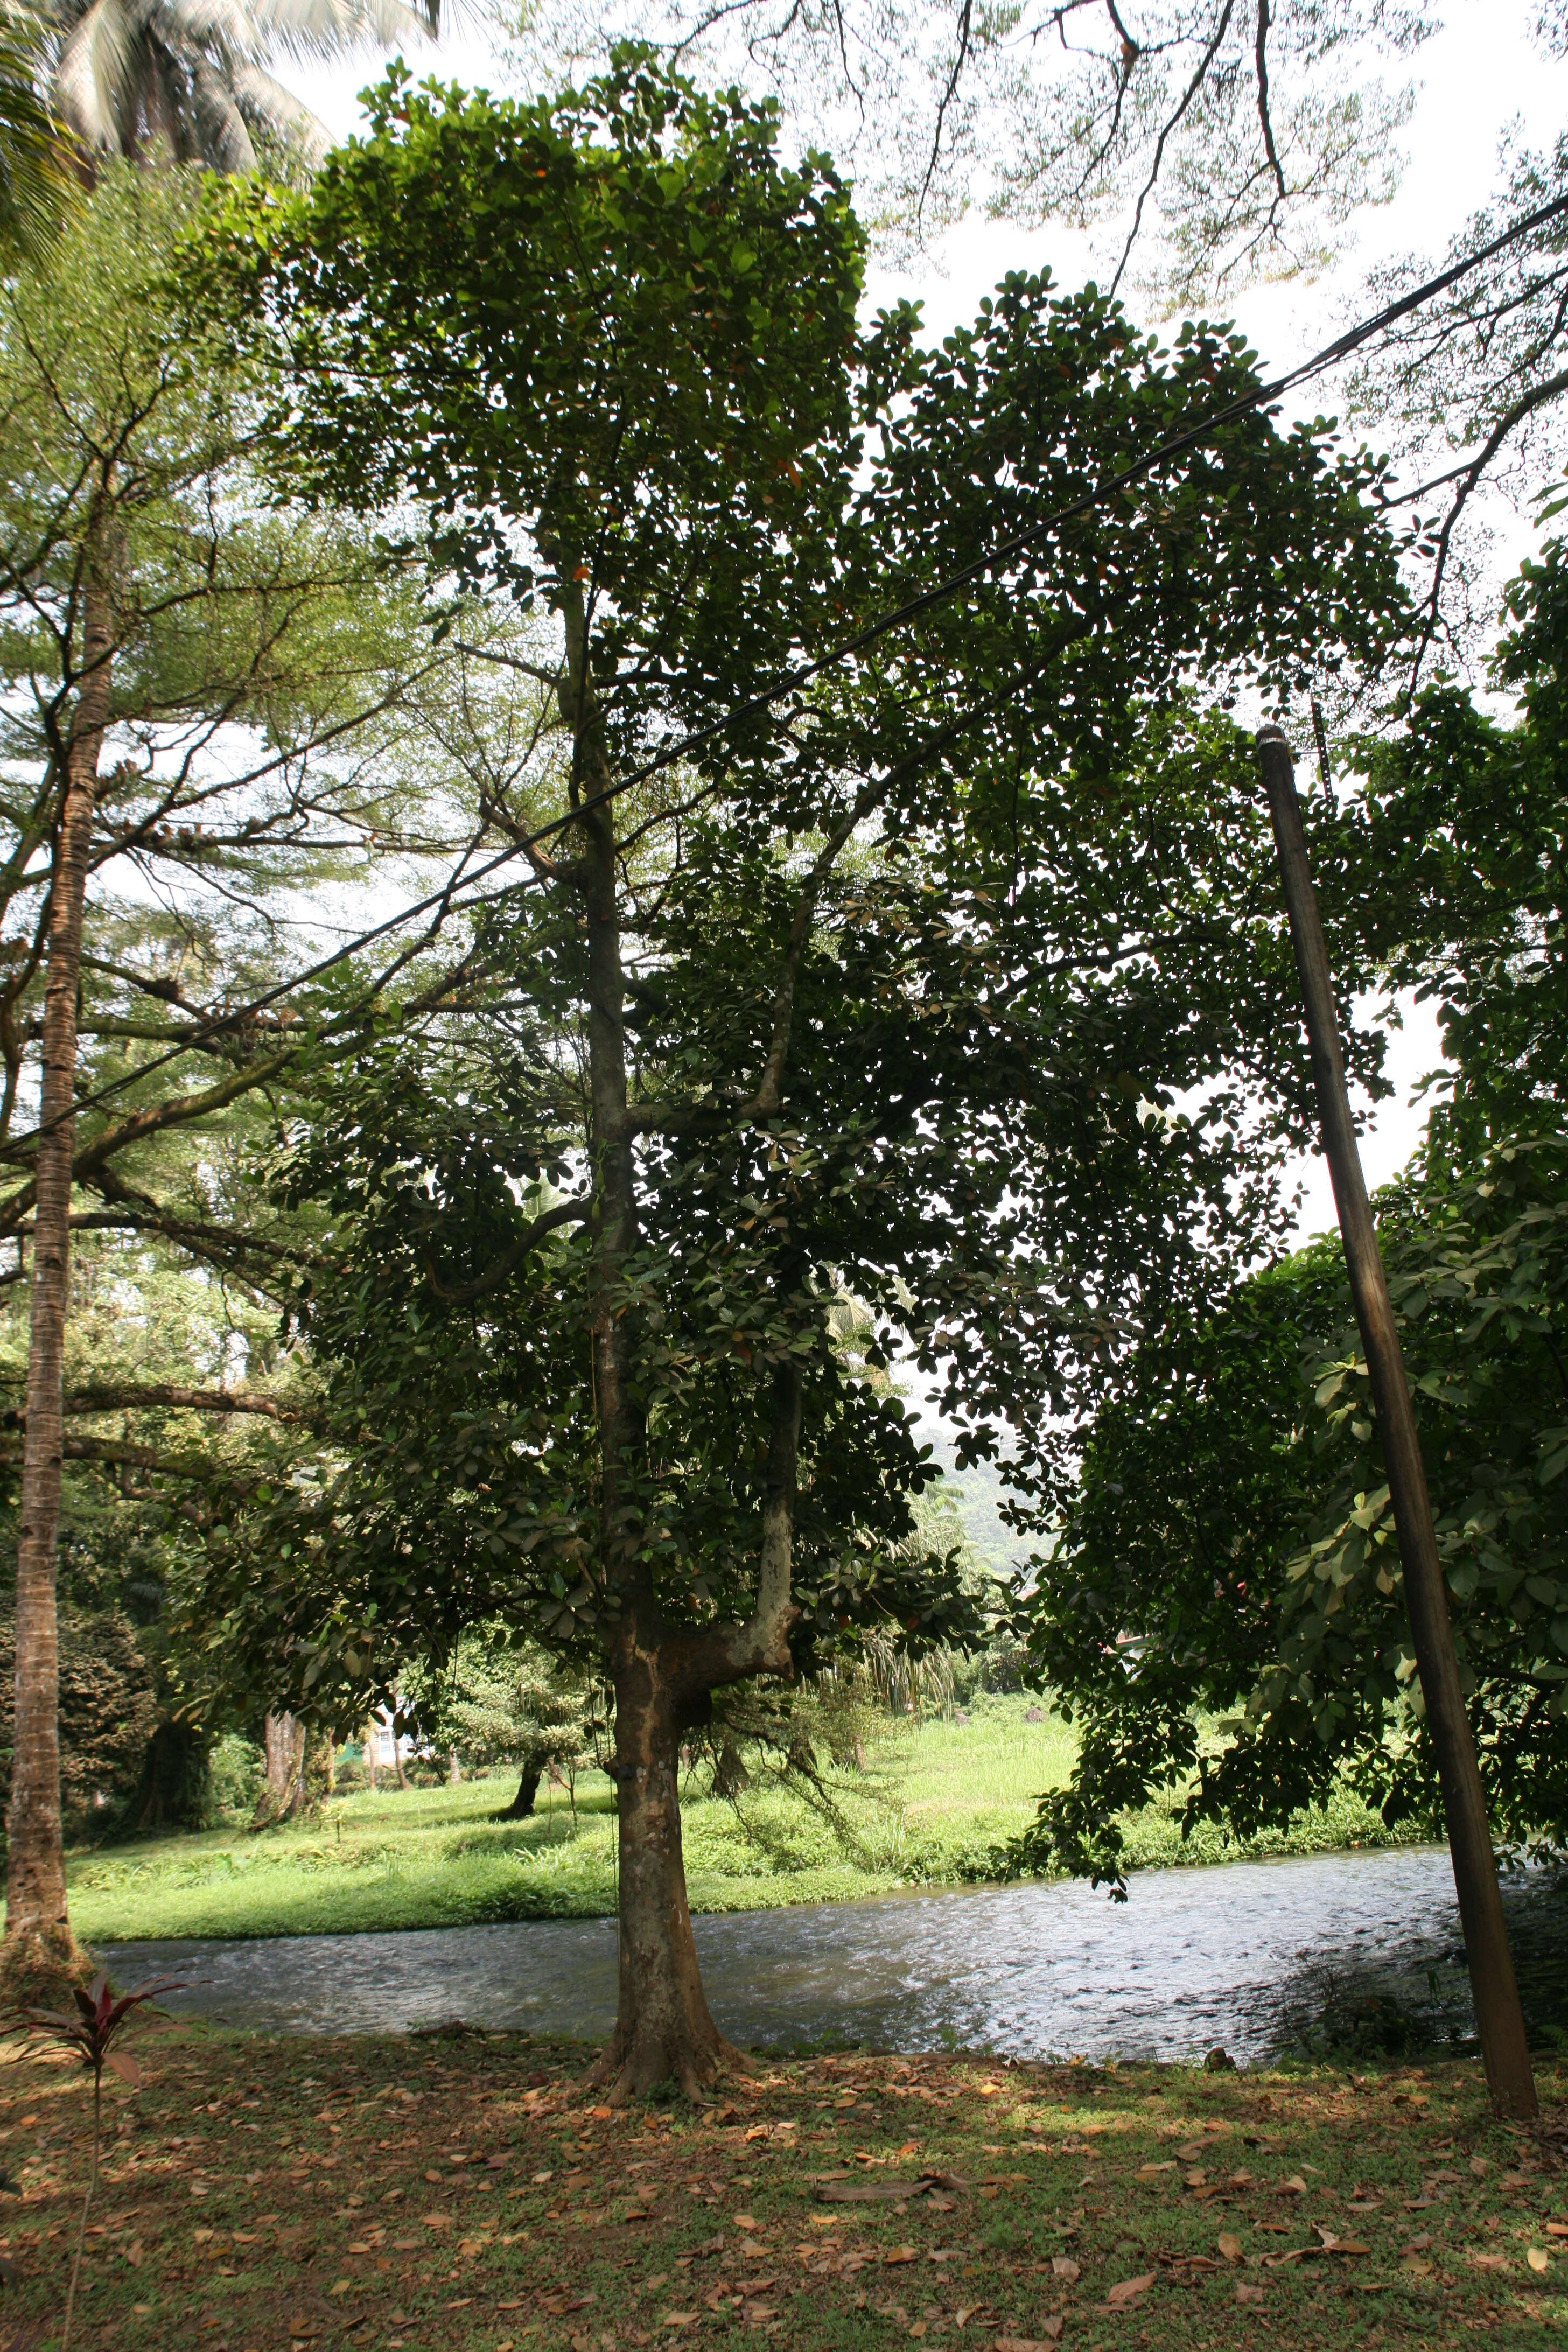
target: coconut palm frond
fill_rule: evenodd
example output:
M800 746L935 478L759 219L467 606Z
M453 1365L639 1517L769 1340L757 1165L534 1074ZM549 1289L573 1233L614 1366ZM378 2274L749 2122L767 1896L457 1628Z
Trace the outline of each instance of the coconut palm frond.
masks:
M310 110L262 67L247 65L236 68L230 78L236 100L252 128L292 150L312 167L319 163L331 145L330 134Z
M59 112L88 154L136 154L161 143L178 160L198 160L223 171L253 170L257 161L253 132L279 137L310 163L318 161L330 142L312 113L267 71L267 60L280 54L325 58L363 46L397 47L436 31L443 0L40 0L61 44L56 87Z
M43 251L78 193L64 125L52 113L41 89L46 30L37 19L8 11L0 15L0 253L30 256Z
M142 13L148 37L162 43L172 54L189 59L200 55L209 61L258 57L265 48L268 37L247 0L153 0ZM135 22L135 0L119 0L120 5Z
M257 25L279 49L299 55L319 56L342 53L358 47L396 47L406 42L420 40L434 31L439 16L439 0L424 0L418 8L405 5L405 0L256 0Z
M223 172L250 172L256 168L257 155L242 110L227 80L204 60L197 59L192 70L192 109L196 146L203 158Z
M132 25L120 0L97 0L76 19L66 37L56 69L56 95L60 117L90 153L112 153L128 152L122 131L135 117L138 70L137 46Z

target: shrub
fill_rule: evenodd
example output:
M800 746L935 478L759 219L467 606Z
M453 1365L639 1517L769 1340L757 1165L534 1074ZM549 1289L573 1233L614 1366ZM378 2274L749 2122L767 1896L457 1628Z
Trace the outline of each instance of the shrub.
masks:
M158 1717L153 1673L138 1645L131 1620L117 1611L79 1614L65 1609L59 1622L59 1719L62 1807L68 1825L109 1825L120 1818L137 1792ZM0 1805L9 1806L15 1668L15 1621L8 1613L0 1619Z
M238 1734L228 1734L219 1739L212 1749L208 1770L208 1799L211 1809L216 1814L240 1813L247 1817L254 1810L265 1771L265 1754L257 1743Z

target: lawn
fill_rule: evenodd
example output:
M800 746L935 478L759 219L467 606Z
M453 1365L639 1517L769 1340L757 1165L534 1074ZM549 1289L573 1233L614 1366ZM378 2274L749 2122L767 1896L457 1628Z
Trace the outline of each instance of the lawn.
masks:
M1325 2068L1243 2074L1152 2067L1051 2069L952 2055L773 2057L702 2111L653 2103L614 2114L584 2089L584 2050L497 2033L330 2041L247 2037L195 2028L144 2046L142 2088L106 2084L106 2159L87 2252L75 2344L83 2352L520 2352L773 2343L783 2352L875 2352L911 2343L994 2352L1060 2343L1089 2352L1324 2352L1327 2347L1533 2346L1568 2323L1568 2084L1555 2065L1544 2074L1542 2128L1500 2127L1489 2120L1478 2066L1468 2061L1366 2074ZM89 2084L63 2057L12 2048L0 2082L0 2156L20 2200L6 2202L5 2316L31 2352L55 2352L88 2156Z
M317 1822L256 1834L238 1825L205 1833L151 1837L72 1853L68 1871L73 1927L89 1944L152 1937L345 1932L609 1913L615 1909L615 1824L609 1784L595 1773L579 1785L575 1818L560 1790L533 1821L496 1820L514 1789L511 1776L500 1774L451 1788L354 1790L333 1800ZM967 1722L934 1719L897 1728L871 1755L867 1772L839 1779L834 1820L778 1786L753 1785L734 1805L710 1797L693 1775L682 1810L691 1908L721 1912L850 1897L911 1885L971 1883L1006 1875L1005 1844L1032 1817L1037 1793L1067 1779L1074 1753L1071 1730L1048 1717L1030 1723L1027 1700L1003 1696L976 1705ZM1347 1797L1291 1831L1237 1847L1207 1833L1184 1848L1168 1810L1152 1808L1131 1822L1130 1859L1138 1865L1394 1842L1379 1818Z

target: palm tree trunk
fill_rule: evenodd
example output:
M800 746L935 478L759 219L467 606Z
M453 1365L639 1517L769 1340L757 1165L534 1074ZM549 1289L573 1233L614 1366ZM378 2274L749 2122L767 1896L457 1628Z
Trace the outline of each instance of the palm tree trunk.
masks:
M112 661L111 610L106 588L91 583L84 599L82 670L65 764L66 792L51 881L25 1435L16 1601L15 1755L9 1811L5 1970L12 1979L74 1973L80 1959L69 1928L64 1873L59 1768L56 1567L62 1478L64 1342L67 1313L79 988L85 894L100 751L109 714Z

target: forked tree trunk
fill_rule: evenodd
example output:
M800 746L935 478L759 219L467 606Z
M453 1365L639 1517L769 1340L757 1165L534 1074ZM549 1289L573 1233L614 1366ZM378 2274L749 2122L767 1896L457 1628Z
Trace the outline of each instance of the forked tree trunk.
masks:
M65 758L65 796L51 880L36 1192L34 1256L16 1601L16 1669L13 1780L8 1815L5 1973L15 1983L77 1974L81 1961L69 1927L64 1870L59 1767L58 1620L56 1574L63 1458L63 1359L67 1312L78 998L85 894L100 751L109 713L112 652L111 613L106 589L94 582L84 597L81 681Z
M620 1936L617 2024L589 2080L611 2084L616 2101L637 2096L658 2083L674 2080L689 2096L697 2097L724 2066L746 2069L750 2063L720 2032L710 2012L698 1963L685 1881L679 1788L679 1725L676 1697L661 1671L659 1651L641 1648L632 1637L622 1643L616 1667Z

